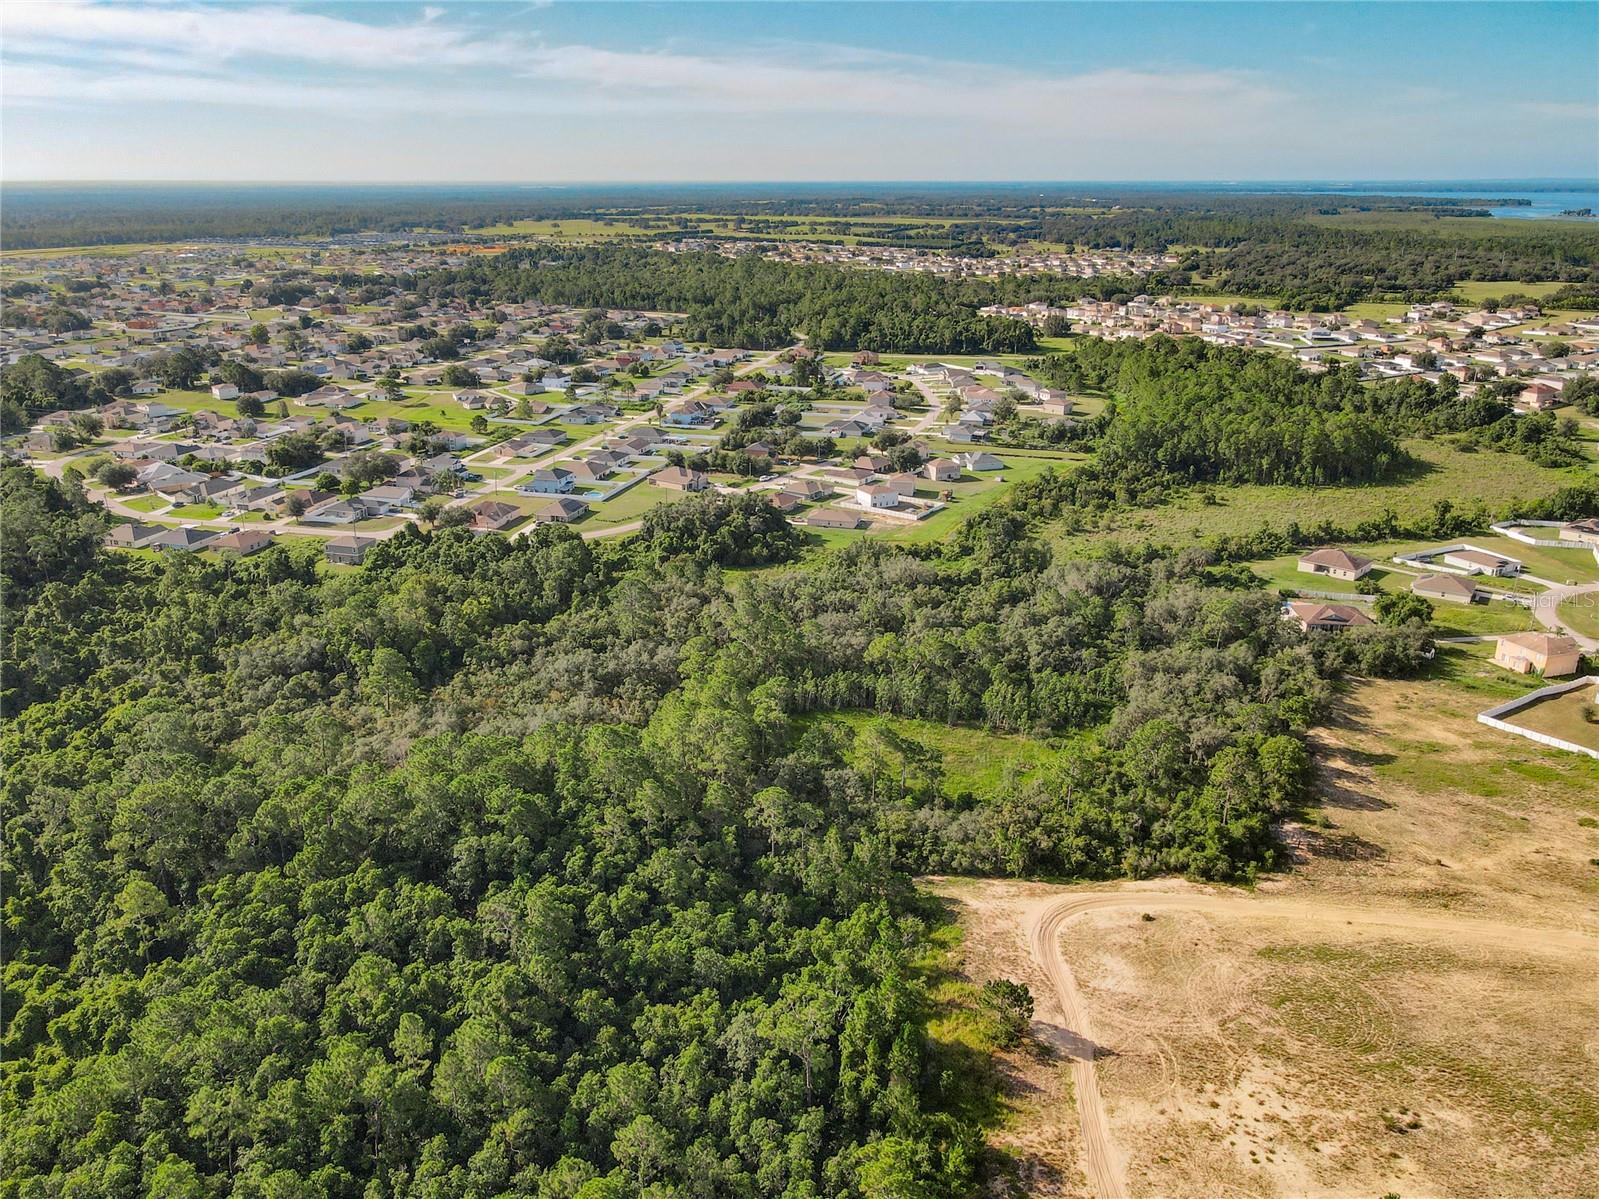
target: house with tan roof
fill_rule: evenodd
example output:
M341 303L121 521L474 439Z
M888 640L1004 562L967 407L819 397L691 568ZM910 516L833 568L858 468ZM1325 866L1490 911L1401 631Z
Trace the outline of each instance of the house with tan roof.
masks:
M1306 553L1298 559L1297 570L1304 573L1322 575L1327 577L1351 581L1360 579L1372 569L1374 561L1337 547L1325 546Z
M1543 632L1523 632L1499 637L1492 660L1496 664L1521 674L1537 673L1545 677L1557 677L1575 674L1579 668L1581 652L1576 642L1568 635Z
M543 505L533 511L532 515L536 523L542 524L551 523L570 523L579 519L588 513L589 509L585 503L572 497L565 497Z
M1293 620L1306 632L1314 631L1341 632L1353 627L1369 626L1375 623L1366 612L1352 605L1323 603L1307 601L1290 601L1283 606L1284 618Z
M1508 576L1520 573L1522 564L1517 560L1468 546L1462 546L1444 552L1441 559L1444 564L1475 574L1486 574L1498 576Z
M1425 598L1457 603L1468 604L1476 601L1480 594L1478 587L1468 579L1453 575L1430 573L1416 578L1409 587L1412 592Z
M496 531L504 528L521 518L521 510L513 504L492 500L485 500L471 507L473 529L481 531Z
M685 492L701 492L709 485L708 477L702 472L677 466L669 466L659 471L651 478L651 482L666 489Z

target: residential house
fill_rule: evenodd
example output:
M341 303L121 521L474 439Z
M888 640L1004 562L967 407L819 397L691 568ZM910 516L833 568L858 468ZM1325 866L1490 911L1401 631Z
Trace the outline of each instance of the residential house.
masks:
M1475 583L1456 575L1436 574L1425 574L1415 579L1409 587L1412 592L1423 597L1450 602L1468 604L1476 601L1479 597L1479 590Z
M165 526L146 524L136 521L125 524L120 524L111 529L105 539L105 545L127 549L144 547L168 530Z
M939 458L926 463L923 468L923 473L927 478L936 482L951 482L956 481L961 477L962 469L958 463L951 459Z
M898 490L886 484L867 484L857 488L855 494L856 503L862 508L873 509L893 509L898 507L901 497Z
M249 487L248 481L238 476L203 477L200 481L183 488L178 494L185 502L195 504L222 502L235 493L241 493Z
M1367 613L1352 605L1323 603L1307 601L1291 601L1282 606L1285 618L1293 620L1305 631L1340 632L1353 627L1369 626L1375 624Z
M832 493L832 488L820 480L809 478L792 477L785 480L783 486L785 491L799 496L807 502L815 502Z
M223 535L210 542L205 548L231 556L246 557L262 551L271 546L275 540L272 534L259 530L239 530Z
M842 419L831 422L824 427L822 431L824 435L837 439L843 439L863 437L871 435L877 429L858 419Z
M900 472L887 475L884 481L886 485L895 491L900 497L904 498L913 496L921 477L916 472Z
M357 406L365 401L343 388L331 384L317 389L301 397L300 402L305 405L325 407L336 410Z
M139 472L138 481L150 490L169 495L178 494L198 483L206 481L208 476L166 463L156 463Z
M562 467L538 468L530 474L525 482L518 486L517 490L527 493L548 494L562 494L571 492L577 479L572 471Z
M1516 560L1468 546L1462 546L1445 551L1442 555L1442 563L1473 574L1485 574L1497 576L1512 576L1520 573L1523 564Z
M1001 470L1005 468L1004 462L997 457L987 452L977 451L955 456L955 460L967 469L976 472L984 472Z
M374 539L355 536L330 538L323 549L327 561L334 564L356 566L362 563L368 551L375 543Z
M221 536L221 530L184 527L180 528L167 529L146 543L149 547L165 550L198 550Z
M699 471L676 466L668 466L656 472L651 480L655 485L670 490L686 492L701 492L710 484L707 475Z
M315 524L353 524L372 515L360 500L349 500L338 498L331 498L308 509L301 518L304 523Z
M469 508L472 514L472 529L480 531L495 531L503 529L521 519L523 515L521 509L512 504L493 500L485 500Z
M1493 657L1494 663L1521 674L1537 673L1546 677L1558 677L1576 674L1579 668L1581 653L1579 645L1570 636L1543 632L1524 632L1499 637Z
M676 427L707 427L715 424L716 415L702 403L694 400L689 400L676 403L668 407L662 418L662 423Z
M390 483L372 488L362 493L358 497L363 506L375 515L386 515L396 510L410 507L416 499L414 487Z
M564 497L543 505L532 512L533 519L538 523L571 523L581 518L589 512L588 506L580 500L570 497Z
M1326 546L1316 549L1301 556L1297 563L1297 571L1348 581L1358 580L1371 571L1374 564L1372 560L1349 552L1339 547Z
M861 527L862 519L858 514L835 508L818 508L810 511L803 518L803 522L809 527L853 530Z

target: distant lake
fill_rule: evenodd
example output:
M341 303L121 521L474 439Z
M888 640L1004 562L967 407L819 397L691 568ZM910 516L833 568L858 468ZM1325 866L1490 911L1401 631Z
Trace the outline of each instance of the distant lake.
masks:
M1599 190L1587 188L1536 190L1519 188L1514 185L1499 186L1490 181L1465 188L1456 187L1416 188L1388 186L1377 183L1338 185L1302 185L1291 189L1286 187L1265 187L1258 189L1262 194L1277 193L1377 196L1430 198L1456 200L1467 206L1480 207L1470 201L1495 199L1526 200L1527 205L1487 206L1487 210L1497 217L1520 219L1538 219L1557 218L1564 211L1586 208L1599 212Z

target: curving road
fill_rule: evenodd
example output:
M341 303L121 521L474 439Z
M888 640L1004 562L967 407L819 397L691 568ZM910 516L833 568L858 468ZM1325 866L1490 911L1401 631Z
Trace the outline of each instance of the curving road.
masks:
M1126 1162L1112 1137L1095 1069L1097 1051L1089 1016L1059 942L1066 923L1089 912L1113 910L1174 910L1236 916L1254 915L1367 928L1379 933L1438 935L1461 941L1496 944L1533 952L1599 951L1599 932L1520 926L1424 911L1392 910L1325 904L1311 897L1293 898L1196 889L1185 891L1074 891L1063 896L1025 903L1017 914L1033 957L1049 980L1064 1028L1063 1045L1070 1058L1084 1147L1084 1167L1092 1192L1101 1199L1128 1199Z

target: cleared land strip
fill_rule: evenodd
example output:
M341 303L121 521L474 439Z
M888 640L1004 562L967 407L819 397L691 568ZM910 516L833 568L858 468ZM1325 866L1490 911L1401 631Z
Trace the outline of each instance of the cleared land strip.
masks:
M1126 1163L1112 1136L1095 1070L1097 1050L1088 1013L1060 945L1062 929L1070 920L1090 912L1120 909L1172 910L1234 916L1264 916L1316 923L1359 926L1393 934L1427 934L1536 952L1599 952L1599 933L1546 927L1530 927L1424 911L1398 910L1327 904L1310 897L1293 898L1199 889L1159 891L1130 888L1111 891L1074 891L1064 895L1020 902L1015 910L1033 957L1050 981L1063 1030L1054 1040L1069 1055L1084 1146L1084 1172L1099 1199L1127 1199Z

